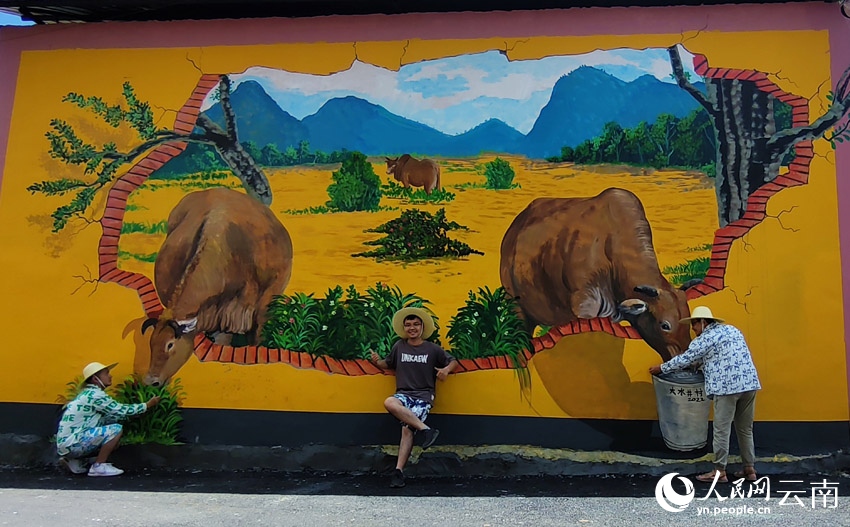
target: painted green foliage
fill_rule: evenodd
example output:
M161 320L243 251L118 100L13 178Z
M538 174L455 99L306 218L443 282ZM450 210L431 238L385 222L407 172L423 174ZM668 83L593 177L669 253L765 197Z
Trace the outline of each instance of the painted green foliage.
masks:
M422 188L414 187L406 188L392 180L381 186L383 195L388 197L404 199L407 203L414 204L418 204L433 203L433 204L449 202L455 200L455 194L443 188L439 189L435 189L429 194Z
M385 357L399 338L392 328L392 318L395 312L405 307L427 307L429 302L415 294L405 294L396 286L392 287L378 283L361 295L354 286L349 286L344 292L341 286L330 289L323 298L315 298L313 294L298 293L276 297L268 307L269 318L263 329L263 346L289 350L342 359L368 358L370 349ZM465 304L451 320L447 336L450 342L452 354L459 359L499 356L507 356L512 366L525 371L526 364L522 351L531 347L530 337L517 313L517 304L501 286L494 291L485 286L476 292L471 291ZM438 318L432 314L437 330L428 340L440 344Z
M94 176L93 182L75 178L64 178L35 183L26 188L33 194L39 193L48 196L62 196L66 194L73 194L70 202L57 208L52 214L54 232L61 230L71 218L80 215L88 209L98 191L113 180L119 168L156 144L179 137L176 133L156 127L150 105L137 99L133 87L125 81L122 92L124 105L109 105L99 97L87 97L74 93L69 93L62 100L73 104L82 109L89 110L115 129L125 123L135 130L142 144L128 153L119 152L115 143L111 142L98 146L86 143L80 139L72 126L61 119L51 119L50 124L51 130L45 133L50 145L49 156L64 163L83 167L85 176Z
M369 211L376 210L379 206L382 194L381 189L381 182L365 155L359 152L353 152L349 158L343 161L339 170L333 172L332 177L333 183L327 188L330 199L326 204L329 209L348 212L357 211Z
M472 254L483 254L464 243L448 237L448 232L454 230L469 230L465 226L446 220L445 208L441 208L434 215L418 209L405 210L399 217L365 232L372 232L384 234L382 239L365 242L366 245L380 246L376 250L353 254L359 257L372 257L379 260L408 261L442 257L460 257Z
M520 185L513 183L515 172L508 162L498 157L486 164L484 174L486 179L486 183L485 187L489 189L499 190L515 188Z
M117 401L126 404L133 404L145 402L158 395L161 399L160 403L140 416L134 418L125 423L122 438L122 444L134 444L155 443L168 445L181 444L178 438L181 423L183 419L180 410L180 403L185 396L179 378L164 386L148 386L129 376L124 382L115 388L115 397Z
M502 286L492 292L487 286L475 292L471 291L465 304L450 321L447 336L450 342L453 355L459 359L505 355L509 356L515 366L523 364L524 360L520 358L523 350L531 348L530 336L525 329L525 323L517 314L517 302L509 296Z
M262 330L263 346L328 356L339 359L368 358L370 349L385 357L398 337L392 328L392 318L395 312L405 307L422 307L427 309L428 301L415 294L405 294L398 287L377 283L362 294L352 285L344 291L340 285L328 290L324 298L316 298L311 294L297 293L292 295L275 297L268 307L268 320ZM432 314L438 330L428 339L439 344L439 323L437 317Z
M181 444L178 439L182 420L180 405L185 396L179 378L164 386L147 386L132 377L127 377L123 383L113 387L109 390L116 401L123 404L134 404L146 402L156 395L162 399L158 405L139 416L135 416L124 422L121 444L136 444L155 443L169 445ZM85 380L81 375L66 384L66 391L57 397L57 402L63 404L63 408L78 396L85 386Z

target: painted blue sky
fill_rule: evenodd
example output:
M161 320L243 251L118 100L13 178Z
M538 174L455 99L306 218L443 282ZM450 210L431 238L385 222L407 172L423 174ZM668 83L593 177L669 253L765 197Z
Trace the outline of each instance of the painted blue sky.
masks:
M382 106L391 112L452 135L464 132L491 118L499 119L523 133L527 133L550 97L554 85L560 77L583 65L595 67L627 82L648 74L666 82L672 82L669 59L665 49L632 50L618 49L571 56L556 56L533 60L511 62L497 51L426 61L403 66L398 72L355 61L350 69L326 76L303 74L260 67L254 67L232 77L236 85L247 80L258 81L280 107L295 117L301 119L316 112L328 99L352 95ZM680 47L683 62L693 78L697 78L692 69L692 55ZM213 103L208 99L205 108Z
M32 25L35 23L28 21L23 21L19 16L3 12L0 12L0 26L25 26Z

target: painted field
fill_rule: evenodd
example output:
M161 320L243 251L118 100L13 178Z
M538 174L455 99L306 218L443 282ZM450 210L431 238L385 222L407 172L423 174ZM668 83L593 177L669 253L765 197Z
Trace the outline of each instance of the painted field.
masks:
M653 231L653 240L661 269L668 269L709 255L713 233L718 227L713 181L701 173L607 165L585 166L532 161L522 157L504 157L514 170L519 188L507 190L484 189L484 166L494 156L471 159L440 159L443 187L457 196L453 200L438 204L413 205L400 198L383 197L379 212L296 214L290 212L324 205L328 199L327 188L336 165L267 169L274 193L272 208L292 236L294 251L293 274L286 293L302 292L320 295L333 286L355 284L359 290L378 282L399 286L405 293L416 293L429 300L443 327L467 298L467 292L484 286L499 287L500 243L509 224L534 199L540 197L591 197L609 187L625 188L636 194L642 202ZM445 206L447 219L468 227L470 231L454 231L450 234L483 254L456 259L442 258L409 263L385 262L350 255L370 249L362 243L379 238L379 234L364 232L398 216L403 209L418 208L433 213ZM165 221L170 211L185 194L210 185L240 186L233 176L203 184L151 179L131 196L120 246L121 254L120 268L153 276L153 260L165 237ZM373 159L373 169L385 180L385 165Z

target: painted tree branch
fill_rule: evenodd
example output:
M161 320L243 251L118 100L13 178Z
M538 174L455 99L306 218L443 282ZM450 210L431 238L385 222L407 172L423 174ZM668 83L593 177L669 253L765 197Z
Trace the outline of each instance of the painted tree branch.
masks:
M779 157L783 156L793 145L800 141L817 139L824 136L828 131L839 123L850 111L850 68L847 68L837 84L835 93L832 103L827 111L810 125L788 129L777 133L768 142L768 146L771 150L772 155Z
M152 149L171 142L189 142L213 145L244 186L250 195L267 205L271 203L272 195L266 176L238 141L235 114L230 103L230 80L223 74L220 84L221 105L225 116L226 132L204 115L199 116L198 121L203 133L180 134L171 130L156 127L149 104L138 99L130 83L124 83L122 95L126 106L108 104L98 97L87 97L71 92L62 99L90 112L114 128L126 124L133 128L142 142L124 153L119 151L114 143L107 143L99 147L82 140L71 125L59 119L50 120L51 130L44 134L50 144L49 155L69 165L83 165L83 174L96 176L93 182L78 178L65 178L34 183L27 188L30 192L53 196L75 193L69 204L58 207L52 214L54 233L63 229L71 218L80 216L90 207L97 192L113 181L120 167L132 162Z
M719 118L719 112L715 105L698 89L692 84L688 80L685 74L678 48L675 44L667 49L670 57L671 64L675 78L679 87L683 89L691 95L699 104L703 106L712 118Z

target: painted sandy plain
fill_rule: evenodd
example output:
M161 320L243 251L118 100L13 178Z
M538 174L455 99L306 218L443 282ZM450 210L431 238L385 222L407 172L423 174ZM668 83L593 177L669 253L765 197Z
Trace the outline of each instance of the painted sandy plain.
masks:
M708 246L717 227L717 213L713 181L700 173L604 165L584 166L529 160L522 157L500 156L511 163L521 188L497 191L480 188L454 188L455 184L484 183L484 165L496 156L488 156L470 159L440 159L443 186L457 195L454 200L443 204L411 205L400 199L384 197L381 203L383 207L419 208L433 213L445 206L448 219L469 227L470 231L454 231L450 235L485 253L460 259L436 259L412 263L378 262L370 258L355 258L350 255L371 249L362 242L378 239L380 235L364 232L398 216L401 210L391 211L291 215L285 212L323 205L328 199L326 190L338 165L304 166L266 169L274 194L272 208L291 235L294 249L293 273L285 293L313 292L320 296L333 286L355 284L360 291L378 282L399 286L404 293L416 293L429 300L443 327L468 298L468 291L488 285L492 290L499 286L499 254L503 235L517 214L537 197L589 197L611 187L625 188L635 193L642 201L652 228L656 252L661 268L681 264L710 253ZM188 193L200 189L183 187L161 180L149 180L131 196L125 222L151 224L165 220L173 207ZM157 252L165 238L164 234L127 233L121 236L120 247L122 254L148 255ZM124 256L119 263L120 268L153 277L153 263ZM373 164L376 174L386 181L385 165L374 159ZM225 184L239 189L238 179L231 178Z

